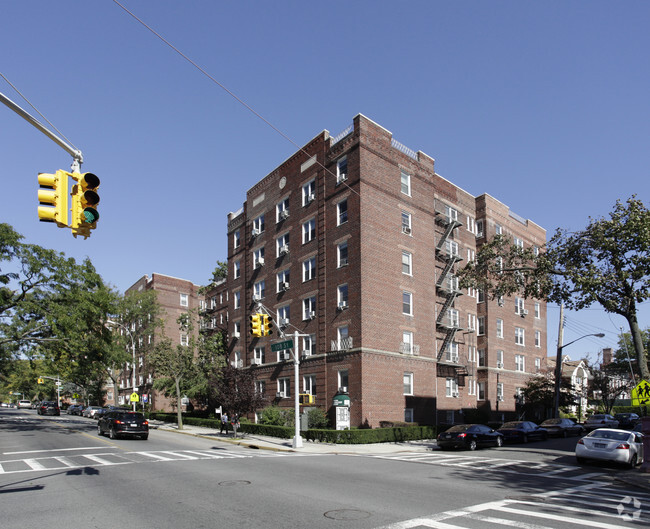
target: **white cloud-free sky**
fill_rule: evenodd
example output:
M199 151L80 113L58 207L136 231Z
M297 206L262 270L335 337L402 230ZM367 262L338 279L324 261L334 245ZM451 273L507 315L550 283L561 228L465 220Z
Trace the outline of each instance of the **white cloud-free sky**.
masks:
M0 222L8 222L30 242L54 248L78 259L89 256L105 280L122 291L143 275L158 272L206 284L217 261L226 259L226 214L241 207L248 189L323 129L338 134L361 112L389 130L400 143L434 157L438 173L476 196L486 192L553 233L556 228L584 229L590 217L607 216L616 202L634 194L649 204L650 70L648 66L650 3L643 1L397 1L373 0L314 2L294 1L123 0L119 2L292 140L285 138L146 29L113 0L2 0L0 24L1 73L85 155L84 169L101 178L100 224L89 240L74 239L68 230L37 222L36 173L70 168L70 156L4 106L0 106L0 151L1 165ZM596 308L566 314L565 343L588 333L606 332L606 339L587 338L564 351L575 358L616 344L618 328L628 329L624 320ZM553 354L557 338L559 307L549 306L549 351ZM5 79L0 78L0 91L32 113L36 114ZM650 325L650 304L642 306L641 327Z

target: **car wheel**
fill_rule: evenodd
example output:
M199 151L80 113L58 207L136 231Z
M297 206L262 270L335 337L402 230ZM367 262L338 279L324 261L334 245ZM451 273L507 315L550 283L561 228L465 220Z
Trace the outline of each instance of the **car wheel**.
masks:
M103 436L103 433L100 425L98 424L97 428L97 432L99 436Z
M117 439L117 435L113 427L112 426L109 430L109 435L110 439L114 439L113 440Z
M630 459L630 461L628 465L631 469L634 469L637 465L638 457L637 459L637 454L633 454Z
M469 445L468 443L468 448L471 452L472 451L476 450L477 446L476 440L470 440Z
M500 436L499 435L496 439L496 447L501 447L503 444L503 438Z

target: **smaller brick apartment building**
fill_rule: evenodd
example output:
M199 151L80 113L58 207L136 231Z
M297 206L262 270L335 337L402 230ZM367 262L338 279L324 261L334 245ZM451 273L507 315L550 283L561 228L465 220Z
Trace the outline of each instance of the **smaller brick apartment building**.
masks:
M142 277L126 290L125 295L136 292L154 290L161 309L160 317L163 321L165 335L171 339L173 345L181 344L188 338L179 331L177 320L180 315L189 311L203 309L204 297L199 292L200 287L187 280L156 273L150 276L146 275ZM136 354L135 366L130 362L124 368L119 379L119 392L116 403L120 405L129 405L129 397L134 390L133 383L133 366L135 370L136 384L135 390L142 398L145 394L151 410L172 411L172 402L160 392L153 389L153 373L147 362L146 349L155 343L156 336L143 334L139 326L135 323L129 330L135 342ZM112 385L109 389L109 394L112 394Z
M272 352L271 345L283 339L277 335L255 339L249 332L249 316L260 308L271 315L287 336L300 332L300 392L315 395L315 404L333 414L333 397L342 391L350 395L351 426L378 426L383 421L402 421L432 424L463 422L466 411L482 408L510 416L516 414L516 395L546 358L546 303L519 299L488 300L478 291L460 291L455 272L476 253L481 244L498 233L511 238L515 244L540 248L546 241L545 230L487 194L475 197L434 172L434 160L422 152L415 152L395 141L390 132L362 115L355 116L353 124L334 138L325 130L249 190L242 208L228 215L228 278L206 294L206 307L211 329L227 328L229 360L238 367L255 370L259 388L271 403L292 408L294 391L293 363L287 351Z

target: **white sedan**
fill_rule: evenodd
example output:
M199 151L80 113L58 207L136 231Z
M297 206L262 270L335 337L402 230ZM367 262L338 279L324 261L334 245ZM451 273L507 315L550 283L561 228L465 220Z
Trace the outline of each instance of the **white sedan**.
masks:
M610 461L627 465L631 468L635 467L643 461L643 434L636 432L616 429L600 428L593 431L578 441L575 452L578 463L582 463L588 460L597 460Z

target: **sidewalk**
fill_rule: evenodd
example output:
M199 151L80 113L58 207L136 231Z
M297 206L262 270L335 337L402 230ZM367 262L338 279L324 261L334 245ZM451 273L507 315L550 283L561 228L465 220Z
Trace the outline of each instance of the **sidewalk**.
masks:
M299 448L293 448L293 439L285 439L238 432L236 439L232 433L224 434L215 429L184 424L182 430L178 430L177 425L160 421L150 421L150 427L161 430L170 431L182 434L217 440L254 449L320 454L385 454L405 452L425 452L438 449L435 440L423 440L393 443L353 444L335 444L314 442L303 440L303 446Z

